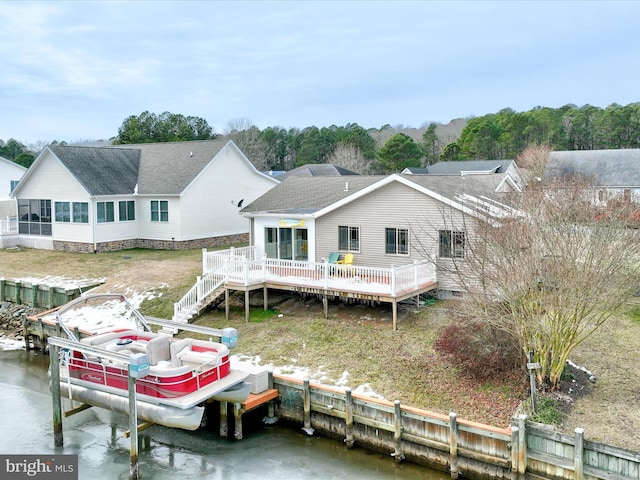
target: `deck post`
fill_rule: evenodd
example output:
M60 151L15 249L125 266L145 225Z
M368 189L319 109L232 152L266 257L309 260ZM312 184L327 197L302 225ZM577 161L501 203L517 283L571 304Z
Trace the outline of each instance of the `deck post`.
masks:
M268 289L265 285L263 288L263 307L264 311L267 311L268 309Z
M518 478L523 479L526 477L527 461L526 431L526 426L527 414L522 414L518 416L519 437L518 438L518 453L519 457L518 462Z
M323 304L323 308L324 318L327 319L328 319L328 299L326 293L323 296L323 301L322 299Z
M268 414L267 414L269 419L275 419L275 405L273 400L271 400L268 404ZM269 390L274 388L273 377L273 369L269 367L268 372L268 386Z
M403 452L402 447L402 433L403 429L402 425L401 408L401 404L399 400L395 400L394 403L394 451L393 455L395 460L398 463L405 459Z
M458 438L457 417L456 413L450 412L449 416L450 422L450 430L449 434L450 440L450 473L452 479L457 479L459 475L458 467L457 463L458 451Z
M207 260L206 258L207 250L206 248L202 248L202 275L206 275L208 273L207 270Z
M23 331L23 335L25 343L25 347L27 351L31 350L30 345L30 340L29 342L30 336L28 326L27 318L25 313L24 312L21 316L22 327Z
M519 427L513 425L511 428L512 433L511 436L511 471L513 480L517 480L518 474L519 448Z
M59 355L60 351L58 346L54 345L50 345L50 350L49 354L50 358L51 385L53 408L53 417L54 445L57 447L63 446L62 404L61 406L59 359Z
M575 480L583 480L584 474L583 454L584 442L584 429L580 428L576 428L575 431L574 454L574 466Z
M250 309L250 294L249 289L245 290L245 322L249 323Z
M196 276L196 302L198 303L202 300L204 296L203 293L202 276Z
M353 429L353 403L352 392L351 388L346 388L345 391L346 398L345 399L345 443L348 448L352 448L354 446Z
M38 291L39 287L36 283L32 284L31 293L31 306L35 308L36 307L38 306Z
M393 331L397 331L397 317L398 313L397 300L394 298L392 302L392 307L393 327Z
M303 412L304 420L304 425L303 429L307 434L312 435L314 431L311 425L311 412L310 389L310 382L308 377L303 380L303 396L304 414Z
M228 401L221 401L219 406L220 410L220 434L219 432L221 438L227 438L229 429L228 424Z
M228 322L229 318L229 289L225 287L225 313L226 319Z
M130 439L130 467L129 480L137 480L139 477L139 464L138 441L137 409L136 388L136 379L132 376L131 363L128 366L129 419Z
M235 439L240 440L243 438L242 417L243 411L241 403L234 403L234 422L235 430L234 435Z

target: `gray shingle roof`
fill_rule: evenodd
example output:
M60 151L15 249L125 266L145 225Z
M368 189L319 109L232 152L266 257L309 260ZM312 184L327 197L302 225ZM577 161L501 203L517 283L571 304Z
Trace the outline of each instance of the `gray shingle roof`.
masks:
M173 195L180 194L229 141L225 140L214 140L212 141L174 142L96 147L52 146L48 147L60 160L91 195L105 195L132 194L137 184L139 194L158 194Z
M137 149L141 156L140 170L138 176L138 194L180 194L206 166L222 149L228 143L228 139L207 141L172 142L126 145L116 145L105 148L112 149Z
M48 147L87 191L91 195L109 195L132 194L137 180L140 163L140 150L68 146L56 146Z
M513 160L469 160L465 161L448 161L436 163L427 167L427 173L432 174L444 174L451 175L460 174L464 171L469 172L476 172L495 171L495 173L505 173L508 168L513 162Z
M250 214L254 213L305 214L314 213L364 189L387 177L385 176L358 176L342 177L301 177L293 176L288 178L242 209L241 213ZM436 193L452 199L463 193L474 195L494 196L496 188L505 178L505 174L463 177L458 175L447 176L443 175L409 175L400 176L418 185L424 187Z
M594 180L596 186L619 187L640 187L640 149L613 149L609 150L554 151L550 154L545 171L545 182L547 182L567 176L580 175Z
M281 181L291 176L349 176L360 175L357 173L332 164L306 164L279 175L276 178Z

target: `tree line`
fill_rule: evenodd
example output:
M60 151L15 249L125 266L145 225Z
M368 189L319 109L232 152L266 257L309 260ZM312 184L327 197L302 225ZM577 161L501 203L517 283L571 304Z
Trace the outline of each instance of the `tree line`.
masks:
M442 134L442 124L430 123L408 134L405 129L388 125L367 129L355 123L342 126L291 128L272 126L261 130L246 119L231 121L225 134L217 134L205 119L166 112L158 115L148 112L126 118L118 130L118 135L109 140L114 144L126 144L199 140L222 138L232 139L259 170L288 170L305 164L322 163L333 163L362 174L398 172L408 167L419 167L448 160L495 159L514 159L527 147L533 145L545 145L555 150L574 150L628 148L640 148L640 102L624 106L613 104L607 107L565 105L559 108L539 107L521 113L508 108L486 115L465 120L466 124L455 138ZM39 152L31 150L13 138L6 142L0 141L0 155L28 167Z

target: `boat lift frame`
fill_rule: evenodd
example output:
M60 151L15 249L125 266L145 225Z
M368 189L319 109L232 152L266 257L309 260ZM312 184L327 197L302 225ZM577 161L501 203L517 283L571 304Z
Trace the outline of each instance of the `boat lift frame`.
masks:
M126 364L128 369L129 421L130 455L130 463L129 480L139 480L138 432L152 425L148 422L138 426L136 379L132 374L131 358L127 355L86 344L81 343L75 336L64 324L60 317L68 309L90 298L119 298L130 306L139 324L145 329L150 331L148 324L157 325L175 333L180 330L193 332L220 338L223 344L226 341L234 346L238 338L223 338L224 330L187 324L179 324L175 322L154 318L144 317L135 308L130 305L124 296L111 294L100 294L81 297L71 302L58 311L56 317L57 322L63 329L70 339L48 337L50 359L51 385L53 408L53 419L54 441L56 447L63 446L62 407L60 381L60 348L76 350L86 354L92 354ZM65 413L66 417L91 407L91 405L84 404Z

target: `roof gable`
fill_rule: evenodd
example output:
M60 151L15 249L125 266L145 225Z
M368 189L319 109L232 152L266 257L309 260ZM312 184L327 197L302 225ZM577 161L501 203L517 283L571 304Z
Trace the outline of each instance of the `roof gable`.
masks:
M9 168L13 168L17 171L21 171L22 173L26 172L27 168L10 160L0 156L0 163L2 163L6 164Z
M140 161L140 152L134 149L116 149L89 147L65 146L56 145L47 147L52 154L62 163L90 195L114 195L133 194L137 180Z
M140 152L140 167L137 181L139 194L154 194L177 195L183 192L188 186L224 147L230 141L222 140L207 141L171 142L125 145L115 145L107 148L112 150L127 149L135 149Z
M497 190L503 186L506 174L464 177L457 175L446 176L442 175L402 175L395 174L387 176L354 176L347 179L339 177L290 177L244 208L241 213L247 216L254 216L258 214L269 214L308 215L318 218L387 185L392 182L399 182L439 201L470 214L477 215L478 198L489 199L496 196ZM500 205L494 201L494 205Z

